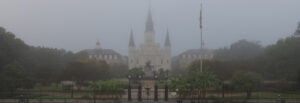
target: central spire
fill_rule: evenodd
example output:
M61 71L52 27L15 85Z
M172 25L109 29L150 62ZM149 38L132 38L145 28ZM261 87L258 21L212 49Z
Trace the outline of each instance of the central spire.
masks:
M145 32L154 32L153 22L152 17L151 8L149 8L148 13L148 15L146 23Z
M154 27L152 17L151 8L149 7L148 15L147 18L145 26L145 30L144 35L145 33L144 40L146 41L143 41L147 44L152 44L150 45L155 44L155 34L154 29L153 25Z
M169 30L167 28L167 32L165 41L165 45L164 46L166 47L170 47L171 45L169 37Z
M130 38L129 47L135 47L134 39L133 34L133 30L131 28Z

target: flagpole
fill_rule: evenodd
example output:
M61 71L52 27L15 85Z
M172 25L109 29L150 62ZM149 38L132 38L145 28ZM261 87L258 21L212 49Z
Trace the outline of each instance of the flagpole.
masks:
M203 42L202 29L202 8L203 10L202 5L202 0L201 0L200 9L200 72L203 72Z

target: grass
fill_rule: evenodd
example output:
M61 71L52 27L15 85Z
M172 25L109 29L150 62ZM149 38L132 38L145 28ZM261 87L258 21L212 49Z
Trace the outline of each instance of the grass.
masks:
M260 98L271 99L275 99L279 98L279 94L280 96L280 98L293 99L300 99L300 93L264 93L260 94L256 94L251 97L252 98Z
M254 93L256 94L251 94L253 95L249 98L252 99L276 99L280 98L278 96L279 94L281 99L300 99L300 93ZM227 96L224 98L231 99L243 99L247 98L245 94L244 95L238 96Z

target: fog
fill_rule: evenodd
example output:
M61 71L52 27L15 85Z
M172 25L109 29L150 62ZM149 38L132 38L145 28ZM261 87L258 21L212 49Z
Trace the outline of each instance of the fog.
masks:
M128 46L131 27L134 32L136 46L143 42L146 18L149 7L151 7L156 35L156 41L163 45L168 27L170 34L170 38L172 46L172 56L176 55L188 49L195 49L200 47L199 13L200 9L200 0L107 0L17 0L0 0L0 25L10 31L30 45L57 48L61 48L77 52L84 49L94 48L97 40L100 41L102 48L106 48L113 49L126 56L128 52ZM242 39L247 39L251 41L260 41L263 46L275 43L279 39L292 35L294 32L300 19L300 0L204 0L203 21L203 31L205 47L213 49L227 46L236 41Z

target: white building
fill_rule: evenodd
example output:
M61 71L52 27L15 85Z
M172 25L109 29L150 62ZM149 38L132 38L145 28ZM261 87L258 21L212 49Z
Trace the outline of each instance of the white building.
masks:
M202 55L202 58L206 60L210 60L213 59L213 50L207 49L199 50L201 49L191 49L189 50L188 50L180 54L179 55L172 58L172 63L174 68L186 69L192 62L201 58Z
M165 43L163 48L160 47L160 44L155 42L155 33L153 25L151 10L149 9L148 15L145 27L144 38L144 43L143 43L138 47L136 47L134 42L133 31L131 30L129 45L128 59L128 63L129 69L136 68L145 68L150 65L152 71L156 71L159 69L170 70L171 68L171 46L169 38L169 33L167 30L166 36Z
M96 44L96 48L94 49L87 49L83 51L86 51L88 53L89 57L89 59L102 60L106 61L109 65L122 64L126 64L126 58L115 51L111 49L107 49L101 48L99 40Z

